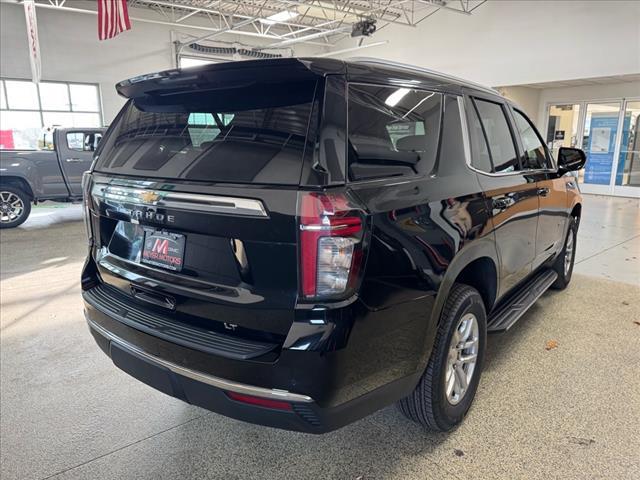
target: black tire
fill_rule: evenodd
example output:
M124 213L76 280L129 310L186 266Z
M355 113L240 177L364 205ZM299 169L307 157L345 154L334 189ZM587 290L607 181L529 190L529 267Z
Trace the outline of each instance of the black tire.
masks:
M26 221L30 214L31 208L31 199L28 194L18 188L11 186L0 186L0 229L10 228L14 228L20 225ZM7 208L8 204L2 199L9 199L10 194L16 196L22 203L23 207L20 213L15 219L11 219L3 208Z
M438 431L448 431L460 423L470 408L476 392L482 370L486 344L486 315L484 303L477 290L469 286L461 284L454 284L443 309L431 356L421 379L413 393L399 402L399 408L405 416L431 430ZM475 315L478 328L478 341L476 365L467 388L457 404L452 404L447 396L445 384L450 346L454 331L464 316L469 313Z
M557 290L562 290L567 287L571 280L575 259L576 246L578 225L578 221L575 217L571 217L568 230L562 250L554 262L552 269L559 275L555 281L550 287ZM565 269L565 261L567 257L567 248L570 238L572 243L570 263L569 264L568 269Z

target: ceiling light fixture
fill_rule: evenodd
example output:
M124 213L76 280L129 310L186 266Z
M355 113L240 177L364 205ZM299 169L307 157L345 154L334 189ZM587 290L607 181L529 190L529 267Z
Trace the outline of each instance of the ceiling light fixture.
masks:
M285 22L289 21L295 18L299 15L297 11L285 10L280 12L279 12L268 17L264 19L260 19L259 21L264 24L271 25L278 23Z

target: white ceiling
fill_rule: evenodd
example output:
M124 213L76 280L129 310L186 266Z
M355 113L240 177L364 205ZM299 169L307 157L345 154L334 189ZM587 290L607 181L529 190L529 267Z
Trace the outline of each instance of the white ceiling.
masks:
M194 39L202 40L214 38L226 33L263 39L254 49L287 47L298 43L329 47L352 34L352 25L363 20L375 20L378 31L389 25L414 27L438 11L450 12L454 15L469 15L487 0L128 0L129 13L132 20L200 30L203 35L193 35ZM95 13L96 0L35 0L39 7L78 12ZM21 0L1 0L17 2Z
M539 89L556 88L580 86L609 84L614 83L636 82L640 82L640 73L636 74L631 74L580 79L548 82L519 85L517 86Z

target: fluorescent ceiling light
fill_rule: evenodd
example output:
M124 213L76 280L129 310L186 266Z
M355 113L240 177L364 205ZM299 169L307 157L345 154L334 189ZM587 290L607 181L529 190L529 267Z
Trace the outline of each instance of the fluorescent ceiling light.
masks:
M265 19L260 19L259 21L264 24L271 25L281 22L286 22L295 18L299 15L297 11L285 10L280 12L279 12L270 16Z
M410 89L404 88L399 88L387 97L385 104L391 107L395 106L409 93Z

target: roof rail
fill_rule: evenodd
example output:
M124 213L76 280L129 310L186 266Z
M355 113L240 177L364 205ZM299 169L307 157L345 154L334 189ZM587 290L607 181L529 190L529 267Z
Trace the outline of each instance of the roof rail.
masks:
M345 59L346 62L374 64L405 69L437 76L443 78L470 85L476 88L498 95L501 95L498 91L490 87L451 75L426 68L387 60L370 57L353 57Z

